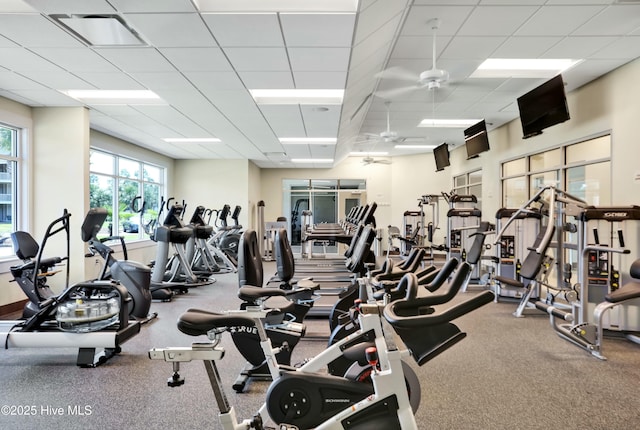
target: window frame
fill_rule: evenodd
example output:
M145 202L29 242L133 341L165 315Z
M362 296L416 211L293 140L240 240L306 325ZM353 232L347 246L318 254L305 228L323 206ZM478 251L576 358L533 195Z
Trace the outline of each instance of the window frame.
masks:
M107 173L98 170L92 171L90 162L89 169L89 177L93 176L97 176L111 179L111 197L112 201L111 205L111 218L110 223L119 227L110 231L108 226L103 227L103 233L108 236L110 232L115 236L123 236L126 243L129 243L149 240L149 238L144 236L144 229L141 228L143 220L141 220L137 233L123 232L123 225L120 218L120 182L125 181L136 182L138 185L138 191L137 195L144 196L145 185L151 184L158 187L158 199L165 195L167 191L167 167L160 164L149 161L129 155L122 155L100 148L92 146L90 149L90 160L93 153L97 153L111 157L113 162L113 173ZM125 160L126 163L132 163L137 164L137 168L138 176L124 176L120 170L121 160ZM145 179L144 174L147 167L159 170L159 182L150 181ZM89 201L91 201L91 195L89 195ZM140 206L144 202L138 202Z
M19 230L31 231L31 189L30 172L32 163L31 158L30 141L32 126L32 121L30 117L23 116L13 112L5 110L0 107L0 126L15 130L15 142L14 155L9 156L5 155L0 155L3 159L11 161L16 164L15 168L13 189L12 228L14 231ZM17 258L11 247L11 251L5 255L0 255L0 273L5 273L9 271L11 265L13 265Z

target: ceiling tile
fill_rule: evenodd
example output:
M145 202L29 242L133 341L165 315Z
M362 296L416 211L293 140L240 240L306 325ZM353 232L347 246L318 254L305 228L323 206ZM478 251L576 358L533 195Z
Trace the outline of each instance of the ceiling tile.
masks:
M0 71L0 88L7 90L17 90L21 89L30 90L45 90L46 88L41 84L33 80L19 74L8 71Z
M597 59L628 59L630 56L635 57L640 56L640 36L632 36L618 39L607 45L590 56L590 58Z
M541 8L526 22L514 33L519 36L567 36L590 19L605 8L601 5L597 6L592 6L584 5L579 8L568 6L545 6Z
M95 48L96 52L121 69L130 72L166 72L175 71L174 66L161 55L158 51L153 48Z
M313 72L295 71L294 76L296 88L307 89L341 89L345 87L346 83L347 71L333 72Z
M217 45L199 15L195 13L189 14L126 14L125 19L135 30L139 32L143 39L151 45L157 47L208 47Z
M194 85L198 88L202 88L208 90L242 90L246 88L243 83L235 72L184 72L185 77Z
M352 42L355 19L355 14L280 14L280 19L286 44L289 47L350 47Z
M541 57L552 47L563 40L561 37L548 37L540 36L538 37L510 37L491 54L491 57L496 58L537 58Z
M288 51L291 63L291 68L295 71L310 71L314 72L321 71L344 71L348 70L350 52L350 48L289 48Z
M62 71L62 69L53 63L25 49L19 48L0 48L0 66L12 71Z
M410 12L402 29L401 35L406 36L433 36L433 31L432 26L427 22L436 18L440 20L437 32L438 37L447 35L450 36L456 34L459 29L468 18L475 8L468 6L471 2L475 5L478 1L474 1L461 5L457 5L441 2L436 2L440 4L426 6L415 3Z
M209 28L220 46L225 47L283 47L284 43L281 32L277 14L236 14L226 13L224 14L204 14L203 18Z
M456 37L446 48L441 55L441 58L452 59L476 59L478 58L485 59L491 56L492 54L506 39L505 37L499 37L487 36L479 37L464 36L460 37Z
M483 6L475 8L471 14L459 30L458 34L462 36L510 36L537 11L538 8L533 6Z
M578 36L601 35L625 35L632 31L636 30L640 25L640 5L614 5L609 7L577 29L573 34Z
M54 1L48 0L23 0L37 10L47 15L52 14L105 14L114 13L115 9L106 0L58 0Z
M179 90L192 87L192 84L180 73L176 71L172 72L139 72L131 73L131 76L143 85L144 87L156 92L163 90Z
M24 71L20 74L54 90L79 89L93 89L92 85L65 71Z
M104 73L98 72L75 72L74 74L98 89L111 90L134 90L145 89L142 85L131 78L131 76L121 72Z
M63 30L41 15L31 14L0 14L0 27L2 30L2 35L20 45L28 48L35 47L82 47L83 45L80 41ZM33 30L37 28L37 32Z
M235 70L239 72L244 71L287 71L290 70L285 48L272 48L268 47L262 48L242 48L234 47L232 48L224 48L224 52L229 58Z
M67 70L71 70L75 72L114 72L118 70L115 66L107 61L102 57L92 50L88 48L33 48L32 51L55 64Z
M172 13L183 12L196 12L195 8L190 0L164 0L160 1L156 0L138 0L134 1L128 0L109 0L118 10L118 11L127 13L136 12Z
M585 36L578 37L574 36L563 38L563 39L544 53L543 57L550 58L565 58L582 59L587 58L593 55L597 52L611 44L619 38L612 36L595 37Z
M168 59L173 64L176 69L183 71L233 71L231 65L220 48L214 47L201 47L197 48L164 48L160 49L160 53Z
M264 72L239 71L238 74L247 88L254 89L294 89L294 84L291 71L274 72L262 71Z

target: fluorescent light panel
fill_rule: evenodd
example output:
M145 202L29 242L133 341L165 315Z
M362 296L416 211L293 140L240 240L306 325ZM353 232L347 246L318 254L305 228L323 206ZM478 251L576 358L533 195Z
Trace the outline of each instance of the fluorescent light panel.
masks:
M482 119L424 119L418 124L418 127L445 128L465 128L478 123Z
M342 103L344 93L344 89L251 89L250 92L256 103L261 104L313 104L338 105Z
M60 92L70 97L88 104L99 104L103 105L124 104L134 105L163 104L167 104L158 95L151 91L147 90L60 90Z
M333 163L334 159L304 159L300 158L302 159L291 159L291 162L296 163Z
M304 137L302 138L280 138L279 141L284 144L307 144L330 145L328 144L334 145L338 142L336 138L308 138Z
M199 11L204 13L211 12L216 13L223 12L241 12L245 13L266 12L304 12L311 13L334 12L357 12L358 6L358 0L251 0L193 0Z
M584 60L578 59L511 59L489 58L482 63L470 77L475 78L493 78L497 77L502 78L510 77L519 78L549 78L582 62Z
M221 142L221 140L217 138L163 138L163 140L169 143L216 143Z

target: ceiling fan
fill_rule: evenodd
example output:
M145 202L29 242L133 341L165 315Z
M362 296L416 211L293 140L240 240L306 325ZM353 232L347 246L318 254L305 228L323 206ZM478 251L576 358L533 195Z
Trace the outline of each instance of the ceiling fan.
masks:
M367 156L362 159L362 161L363 165L378 164L391 164L391 160L385 159L376 159L372 157L368 156Z
M434 18L427 22L433 31L432 50L432 65L431 69L426 70L417 75L407 70L400 67L391 67L380 72L375 76L384 79L391 79L409 81L414 85L403 87L395 88L388 90L378 91L374 94L382 98L389 99L394 97L411 91L424 89L433 90L438 89L449 81L449 72L445 70L437 68L436 61L437 52L436 45L436 37L440 24L440 19Z
M401 136L396 132L391 130L390 123L390 101L385 101L386 111L386 121L387 125L386 129L378 134L370 133L364 133L366 140L360 140L355 142L355 144L372 143L376 143L380 142L387 143L400 143L404 142L407 138Z

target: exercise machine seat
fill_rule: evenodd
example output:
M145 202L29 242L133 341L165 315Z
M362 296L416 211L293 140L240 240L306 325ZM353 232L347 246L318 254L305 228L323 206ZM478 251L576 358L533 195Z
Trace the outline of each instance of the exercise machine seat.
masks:
M618 289L606 295L605 300L611 303L617 303L636 298L640 298L640 282L629 282ZM632 278L640 280L640 259L633 262L630 268L630 275Z

